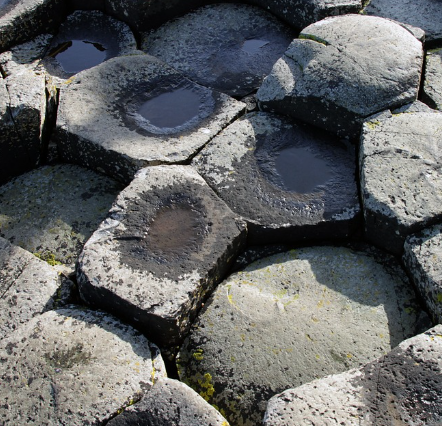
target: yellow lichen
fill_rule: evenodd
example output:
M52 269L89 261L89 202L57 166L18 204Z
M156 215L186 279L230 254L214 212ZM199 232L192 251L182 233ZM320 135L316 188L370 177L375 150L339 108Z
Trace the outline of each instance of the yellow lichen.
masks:
M195 360L198 361L202 361L203 359L203 350L201 349L197 349L192 355Z

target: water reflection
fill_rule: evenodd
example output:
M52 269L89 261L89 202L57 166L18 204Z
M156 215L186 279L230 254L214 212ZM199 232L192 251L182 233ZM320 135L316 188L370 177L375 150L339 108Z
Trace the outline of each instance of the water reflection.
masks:
M247 53L252 54L256 54L260 52L260 49L270 43L269 41L256 39L248 39L250 40L245 40L242 46L242 50Z

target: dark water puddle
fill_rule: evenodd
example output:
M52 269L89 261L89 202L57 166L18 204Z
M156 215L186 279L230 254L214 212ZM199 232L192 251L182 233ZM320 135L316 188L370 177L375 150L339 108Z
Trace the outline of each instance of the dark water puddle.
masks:
M161 94L143 103L137 112L152 125L159 128L172 128L180 126L198 116L201 105L201 100L200 95L190 88L183 87L172 91Z
M64 42L52 49L48 56L55 58L66 73L77 73L86 69L91 68L103 62L106 58L106 49L101 44L82 40L74 40L70 41Z
M245 40L242 46L242 50L247 53L250 54L256 54L260 52L260 49L270 43L269 41L257 39L248 39L250 40Z
M275 163L276 171L281 178L284 186L287 190L302 193L308 193L314 191L317 186L326 184L328 180L332 177L332 172L329 164L321 158L316 155L310 150L304 147L290 147L282 150L276 158Z

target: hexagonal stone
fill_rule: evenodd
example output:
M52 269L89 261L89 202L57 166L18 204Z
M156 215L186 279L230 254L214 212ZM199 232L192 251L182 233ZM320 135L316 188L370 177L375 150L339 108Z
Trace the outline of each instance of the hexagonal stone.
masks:
M386 353L403 340L430 327L432 323L415 301L415 295L404 273L394 260L383 253L354 251L346 248L325 246L299 249L266 258L249 265L244 271L231 276L216 288L212 298L206 303L180 350L178 363L180 378L191 386L211 404L215 404L231 423L237 425L257 425L262 419L267 401L274 394L324 376L360 366Z
M404 247L403 261L419 292L423 301L426 305L430 314L435 322L442 323L442 283L441 279L442 273L441 265L442 255L442 225L439 224L407 237Z
M10 337L0 342L0 392L2 396L2 404L0 408L0 421L4 424L68 424L72 425L101 424L114 416L128 405L141 398L151 387L154 381L165 376L165 370L158 348L138 332L107 314L72 307L55 311L50 311L35 318L19 329Z
M411 33L397 23L381 18L357 15L347 15L325 19L302 30L299 39L294 40L282 58L276 62L271 73L264 81L257 94L259 109L277 112L297 118L344 136L358 136L364 119L377 112L411 102L417 98L423 57L422 45Z
M439 395L442 384L442 326L439 325L422 334L404 341L395 349L383 357L366 365L362 368L337 375L333 375L287 391L273 397L269 402L263 422L264 426L292 426L311 424L319 426L334 425L380 425L403 424L436 426L442 422L442 406Z
M60 263L73 265L81 251L84 244L105 217L117 195L123 187L120 183L91 171L75 165L60 164L52 166L45 166L16 178L0 187L0 236L55 264Z
M360 164L362 200L365 219L365 234L367 239L376 245L396 254L402 254L404 241L408 235L442 219L442 188L440 180L440 155L442 124L442 113L413 112L412 113L386 114L371 119L364 124L361 137Z
M360 210L355 174L355 153L353 148L342 143L337 138L318 129L291 121L283 117L264 113L252 113L236 121L214 138L192 162L202 176L231 209L247 220L250 244L285 242L290 243L301 240L323 240L327 238L348 236L357 229Z
M159 166L143 169L126 189L120 193L108 218L104 221L86 244L78 262L77 276L82 298L92 305L101 307L135 324L148 335L151 340L163 347L170 347L179 343L204 300L218 282L222 279L245 240L245 226L212 191L198 174L190 166Z
M142 42L142 49L148 53L161 59L182 72L193 81L236 97L244 96L258 88L264 78L271 70L274 63L284 52L294 37L294 33L270 14L257 7L238 4L223 3L204 7L173 21L167 23L155 31L146 34Z
M127 183L132 179L136 171L147 165L184 162L243 111L246 106L227 96L198 85L186 79L178 72L157 59L147 55L137 55L111 59L93 68L77 74L61 92L55 139L58 143L59 152L62 159L101 171Z
M430 106L439 110L442 110L442 48L429 51L427 52L426 59L423 92L423 98Z

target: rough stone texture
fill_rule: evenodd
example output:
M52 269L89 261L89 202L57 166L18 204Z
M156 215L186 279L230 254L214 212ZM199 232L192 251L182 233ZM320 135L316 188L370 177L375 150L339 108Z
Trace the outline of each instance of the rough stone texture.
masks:
M233 211L243 216L248 221L249 243L255 244L322 240L333 237L346 237L357 229L360 210L355 175L355 156L354 149L341 143L335 137L317 129L266 113L248 114L242 119L236 121L219 134L194 160L192 164L221 198L226 202Z
M55 139L58 143L61 158L69 162L74 162L99 171L126 182L132 179L136 171L147 165L184 162L245 109L245 105L227 96L210 90L189 81L176 71L157 59L146 54L111 59L91 69L77 74L60 94L60 102ZM159 127L140 115L139 110L146 102L177 91L197 99L194 115L183 118L183 122L169 127ZM170 102L168 111L162 113L165 118L177 116L188 112L183 103Z
M151 390L141 401L134 405L129 407L120 415L110 421L107 426L131 426L135 425L152 426L194 426L198 425L223 426L228 426L228 423L222 415L193 390L182 382L166 378L155 383Z
M371 0L364 10L364 14L371 15L380 16L402 22L420 28L425 31L425 37L427 45L442 41L442 3L438 0Z
M225 3L201 8L178 19L167 23L155 31L145 34L142 43L142 50L163 60L192 80L235 97L244 96L258 88L264 78L271 70L274 63L284 52L294 38L294 32L278 21L275 17L259 8L242 4L229 4Z
M282 393L273 397L269 402L264 420L264 426L293 426L312 424L316 426L346 425L351 426L394 425L419 425L436 426L442 424L442 406L440 398L440 391L442 387L442 326L438 325L424 333L403 342L388 354L358 370L352 370L342 374L330 376Z
M396 254L401 254L406 236L442 219L442 188L440 180L440 152L442 141L440 137L442 130L442 114L435 113L415 112L417 113L385 114L372 118L364 124L361 137L360 164L362 201L365 219L365 237L376 245Z
M377 112L411 102L417 98L423 57L422 44L409 32L401 26L388 20L375 17L356 15L347 15L325 19L306 28L301 33L299 39L294 40L282 58L276 62L271 73L264 81L257 94L259 109L292 116L339 134L345 136L358 136L362 122L365 118Z
M426 59L424 80L423 91L423 98L430 106L439 110L442 110L442 48L427 52Z
M209 402L219 407L221 413L234 425L257 425L262 420L267 400L276 393L327 375L360 366L386 353L403 340L432 326L427 316L417 305L414 293L404 273L394 261L383 254L378 254L388 264L382 264L366 252L357 252L346 248L325 246L294 250L253 263L242 272L233 275L217 287L212 298L207 302L181 348L178 363L180 378L194 388Z
M159 166L143 169L126 189L120 193L108 217L86 244L78 262L78 280L81 296L89 303L107 310L137 325L149 338L162 347L170 347L179 343L205 298L222 279L245 240L245 226L212 191L198 174L190 166Z
M65 424L74 425L101 424L116 414L121 409L140 398L151 388L154 380L165 376L165 369L158 349L132 328L121 323L107 314L73 308L47 312L31 320L8 338L1 341L0 356L0 392L2 399L0 410L0 421L4 424L35 424L42 425Z
M404 263L418 290L422 299L426 305L430 314L435 322L442 323L442 254L442 237L441 235L442 225L435 225L416 234L407 237L404 247L404 253L403 257Z
M105 217L122 186L120 183L78 166L63 164L65 165L45 166L16 178L0 187L0 236L53 263L74 264L84 244Z
M4 51L15 45L28 41L45 32L54 33L66 15L66 2L63 0L8 0L10 1L0 3L0 52Z

